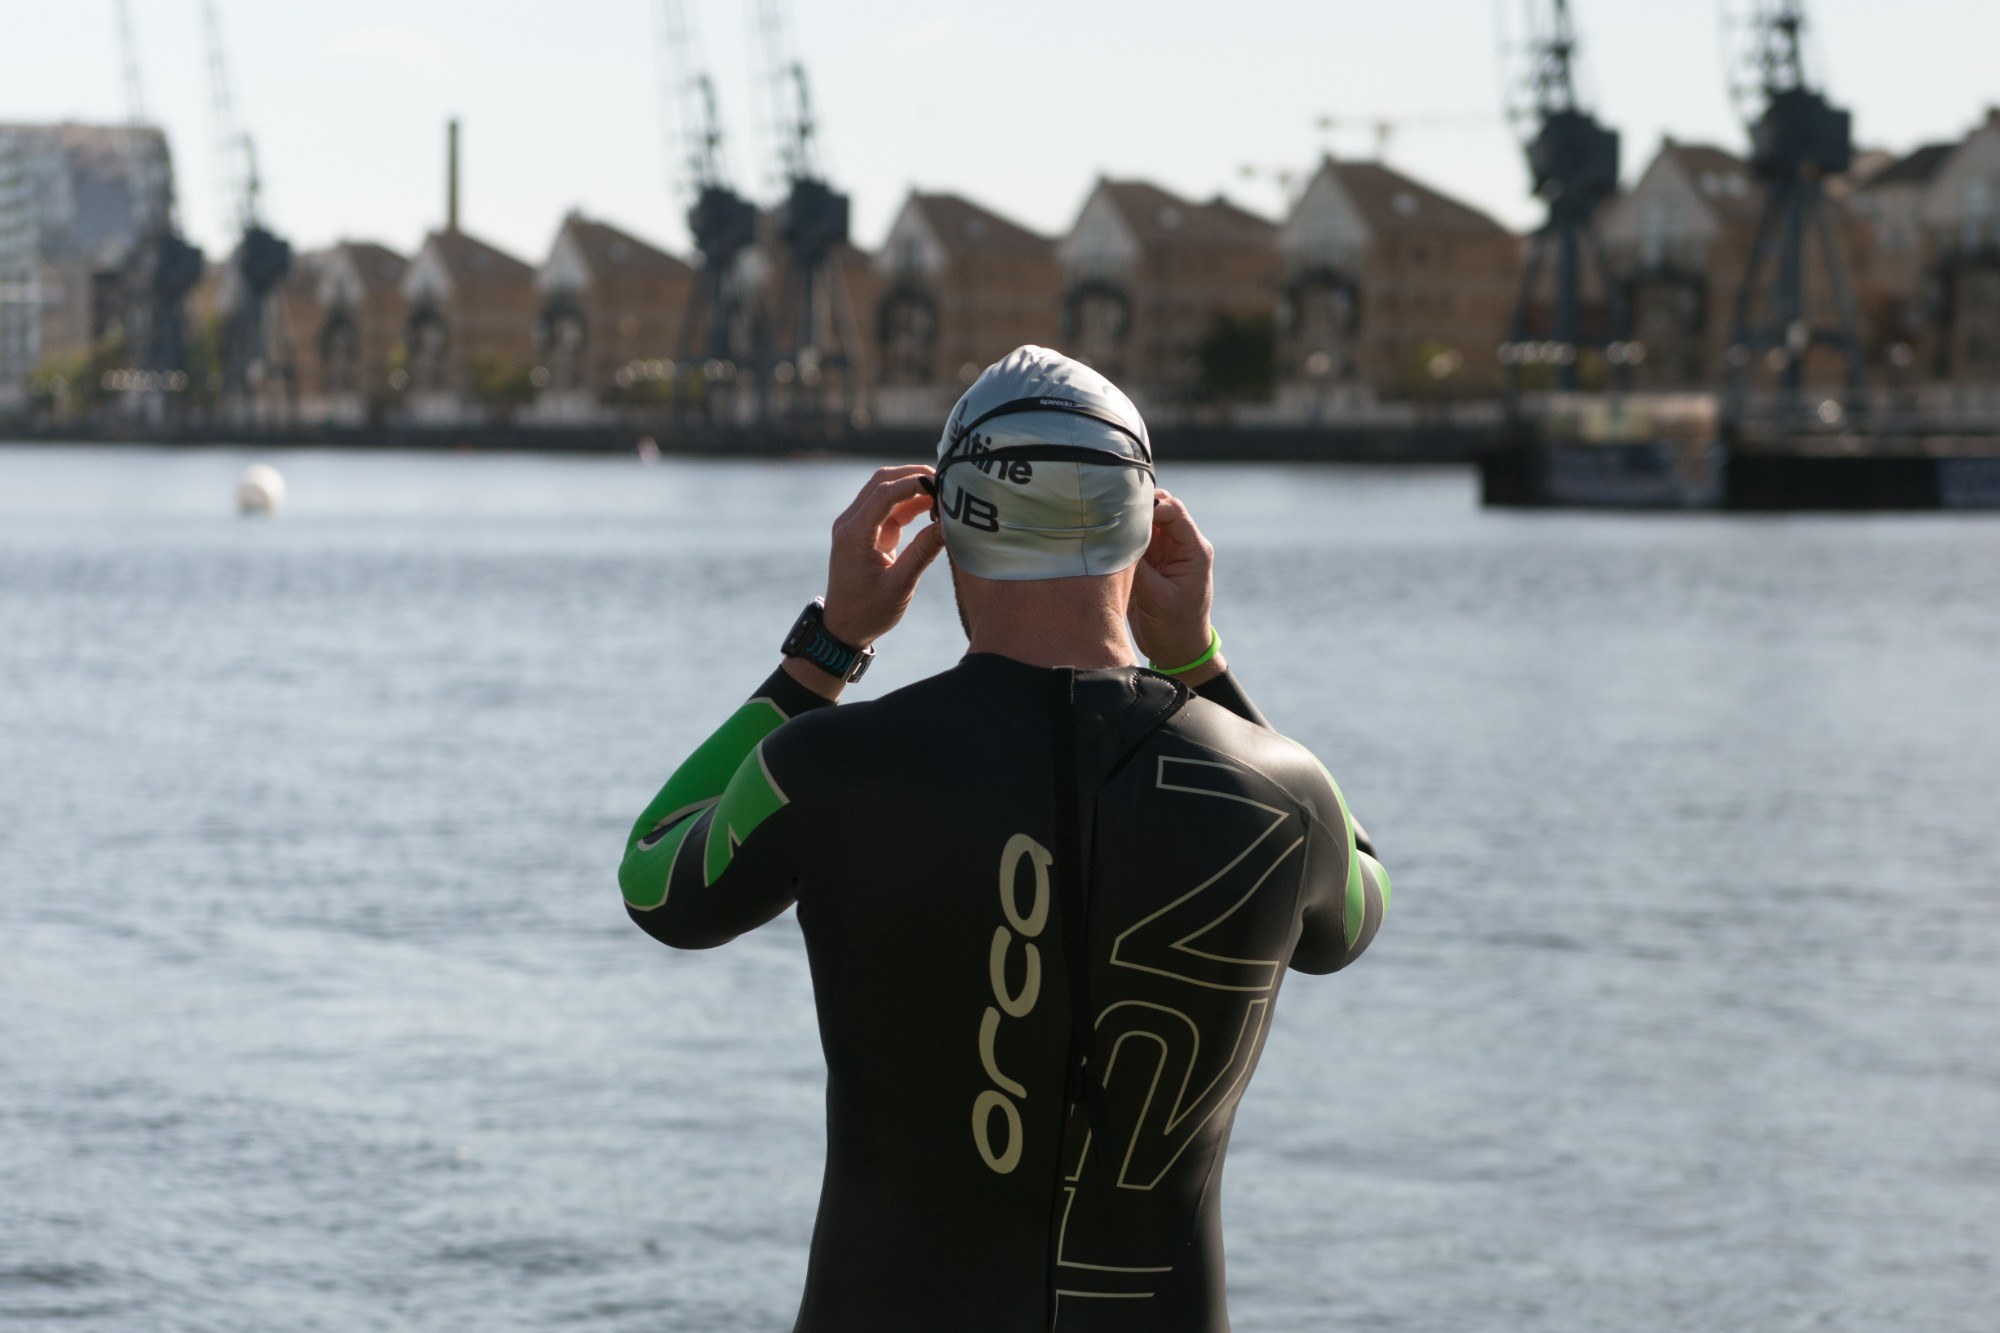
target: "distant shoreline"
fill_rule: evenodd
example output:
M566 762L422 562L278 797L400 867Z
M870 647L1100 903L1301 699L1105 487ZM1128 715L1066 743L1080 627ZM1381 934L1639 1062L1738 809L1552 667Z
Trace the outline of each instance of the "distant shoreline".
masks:
M252 429L205 423L197 426L145 432L89 428L12 429L0 435L0 445L84 444L281 449L340 449L517 452L606 455L634 454L649 439L662 456L784 458L829 456L927 459L935 454L938 436L934 430L876 429L827 432L780 425L760 429L627 424L562 427L501 425L433 426L392 425L346 428ZM1152 431L1155 448L1164 458L1195 461L1468 464L1504 439L1501 427L1444 425L1413 427L1288 427L1172 426Z

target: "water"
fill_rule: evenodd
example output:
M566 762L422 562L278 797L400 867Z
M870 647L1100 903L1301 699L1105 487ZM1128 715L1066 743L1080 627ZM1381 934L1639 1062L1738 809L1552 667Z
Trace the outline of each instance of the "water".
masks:
M824 530L863 468L373 454L279 456L292 504L275 522L238 520L227 507L243 452L0 450L0 1314L0 1322L65 1330L787 1329L801 1280L820 1168L820 1068L800 941L788 917L711 955L670 955L625 923L612 876L625 827L675 762L763 675L798 604L822 583ZM1994 835L2000 762L2000 524L1982 518L1628 518L1481 512L1462 472L1168 467L1222 552L1217 618L1241 675L1272 718L1323 756L1386 851L1396 906L1377 948L1351 974L1292 980L1236 1131L1226 1202L1233 1315L1239 1330L1991 1330L2000 1235L2000 850ZM933 576L859 693L873 694L948 665L959 646L946 581Z

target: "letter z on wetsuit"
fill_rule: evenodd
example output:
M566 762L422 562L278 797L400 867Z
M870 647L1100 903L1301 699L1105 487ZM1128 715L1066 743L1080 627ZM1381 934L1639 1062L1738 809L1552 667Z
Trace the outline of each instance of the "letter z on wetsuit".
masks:
M1062 1330L1226 1331L1218 1182L1234 1112L1257 1062L1285 969L1324 974L1354 961L1380 926L1389 888L1328 774L1306 750L1270 729L1226 675L1193 692L1148 670L1048 670L980 653L950 670L874 701L832 708L779 671L679 769L635 825L619 877L632 919L663 943L714 947L796 905L811 967L828 1075L828 1154L798 1333Z

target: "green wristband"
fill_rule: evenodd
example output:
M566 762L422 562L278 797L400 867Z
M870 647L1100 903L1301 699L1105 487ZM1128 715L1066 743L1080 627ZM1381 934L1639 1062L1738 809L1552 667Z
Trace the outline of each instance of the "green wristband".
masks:
M1211 624L1211 635L1208 647L1199 657L1183 666L1175 667L1164 667L1156 662L1148 662L1152 669L1170 676L1177 676L1188 673L1209 663L1218 654L1220 647L1219 632Z

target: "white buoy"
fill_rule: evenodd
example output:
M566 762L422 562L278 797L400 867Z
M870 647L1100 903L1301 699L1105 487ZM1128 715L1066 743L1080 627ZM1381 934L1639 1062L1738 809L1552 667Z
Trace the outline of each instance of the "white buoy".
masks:
M274 514L285 500L286 486L281 475L271 466L259 463L249 466L242 475L237 488L236 495L239 512L245 516Z

